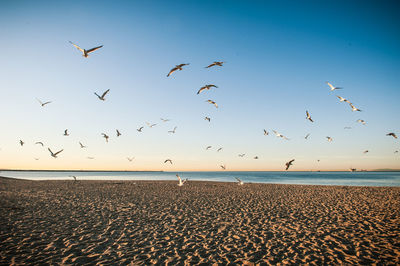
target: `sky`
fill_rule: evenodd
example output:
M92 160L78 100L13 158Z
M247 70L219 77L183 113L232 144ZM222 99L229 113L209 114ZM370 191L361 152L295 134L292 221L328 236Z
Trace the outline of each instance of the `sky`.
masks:
M400 168L400 140L385 135L392 131L400 137L400 92L398 82L400 75L400 4L396 1L77 1L4 1L0 2L0 124L0 169L217 171L222 170L221 165L232 171L284 171L286 161L294 159L292 171L367 169ZM100 45L104 46L85 59L69 40L87 49ZM339 102L336 94L350 100L361 112L353 112L347 103ZM167 77L169 70L181 62L191 64ZM207 84L219 86L196 95L199 88ZM100 101L94 94L103 92L110 88L105 101ZM225 61L222 67L204 68L215 61ZM51 157L47 147L54 151L63 150L56 159ZM344 89L331 92L326 81ZM284 134L289 140L276 137L271 130ZM209 98L216 101L218 108L206 102ZM306 121L306 109L315 122ZM53 102L42 107L37 100ZM108 144L100 133L106 133L110 138ZM145 122L158 124L150 129ZM358 118L365 120L366 124L357 123ZM66 128L71 135L62 136ZM171 158L173 165L163 162ZM176 126L176 133L167 133ZM116 128L123 134L116 137ZM264 128L270 133L267 137L263 133ZM332 143L327 141L327 136L333 137ZM126 157L136 157L131 163ZM79 141L88 147L80 148ZM163 123L160 118L171 119ZM143 125L143 132L136 131Z

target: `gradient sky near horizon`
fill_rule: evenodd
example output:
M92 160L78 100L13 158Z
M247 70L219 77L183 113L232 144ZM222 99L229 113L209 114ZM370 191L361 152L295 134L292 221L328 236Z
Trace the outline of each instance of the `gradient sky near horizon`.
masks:
M385 135L392 131L400 137L400 91L399 87L400 67L400 4L395 1L6 1L0 1L0 115L0 169L162 170L166 171L221 170L219 165L225 164L228 170L284 170L285 161L296 158L291 170L346 170L350 167L361 169L400 168L400 141ZM69 40L84 48L105 45L85 59ZM352 112L348 104L340 102L335 95L344 96L363 112ZM171 67L181 63L191 63L187 67L166 77ZM215 84L219 87L196 95L198 89L205 84ZM203 68L215 60L226 61L223 67ZM104 102L98 100L94 92L100 93L111 89ZM54 151L64 149L57 159L51 157L47 147ZM286 141L272 135L274 129L291 139ZM344 89L331 92L326 81ZM36 98L53 103L41 108ZM305 119L305 110L310 111L314 124ZM208 98L218 102L218 109L207 103ZM111 136L108 144L100 134L104 132ZM356 123L357 118L365 120L367 125ZM62 136L65 129L69 129L70 137ZM263 136L263 128L271 132L269 136ZM146 122L158 124L152 128L147 127ZM163 164L169 157L175 164ZM176 134L167 133L177 125ZM124 134L117 139L115 129ZM331 136L334 140L328 143L325 136ZM211 123L204 120L205 115L211 117ZM144 125L142 134L135 130ZM81 150L79 141L88 146ZM159 118L171 119L164 124ZM20 139L26 142L22 148L19 144ZM41 140L46 146L34 145ZM247 154L242 159L237 155L241 153ZM132 163L127 157L136 157ZM309 140L303 139L310 132Z

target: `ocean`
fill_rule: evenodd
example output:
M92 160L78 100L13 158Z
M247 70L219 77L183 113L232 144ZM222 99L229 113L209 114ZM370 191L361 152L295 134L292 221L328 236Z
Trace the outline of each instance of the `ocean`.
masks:
M355 186L400 186L400 172L291 172L249 171L234 172L230 171L206 172L119 172L63 171L0 171L0 176L22 179L37 180L73 180L71 176L76 176L78 180L173 180L177 180L176 175L177 173L184 179L200 181L211 181L236 182L235 177L239 178L246 183L263 183L286 184L326 185Z

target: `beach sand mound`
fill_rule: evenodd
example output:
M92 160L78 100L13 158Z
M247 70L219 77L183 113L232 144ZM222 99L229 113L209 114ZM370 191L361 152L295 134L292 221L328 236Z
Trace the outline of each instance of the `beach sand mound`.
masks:
M279 264L304 264L313 262L317 264L400 264L400 188L287 185L263 184L247 184L240 186L234 183L204 182L190 182L181 188L173 181L33 181L0 179L0 264L75 264L114 263L142 265L164 263L174 264L227 263L250 264L256 263Z

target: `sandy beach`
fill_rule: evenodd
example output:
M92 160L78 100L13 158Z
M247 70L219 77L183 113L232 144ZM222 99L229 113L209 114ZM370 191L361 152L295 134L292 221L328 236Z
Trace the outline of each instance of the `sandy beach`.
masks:
M0 264L35 264L39 263L62 264L115 263L141 265L164 263L174 264L227 263L250 264L264 263L273 265L280 264L364 264L378 263L400 265L400 187L360 187L254 184L239 186L235 183L203 182L190 182L181 188L173 181L33 181L0 178Z

